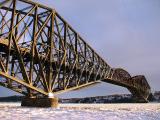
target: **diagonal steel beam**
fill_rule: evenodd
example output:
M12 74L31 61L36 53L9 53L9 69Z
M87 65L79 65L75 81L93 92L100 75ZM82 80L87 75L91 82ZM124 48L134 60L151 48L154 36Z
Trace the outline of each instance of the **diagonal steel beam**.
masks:
M44 95L48 95L48 93L31 85L27 83L23 80L18 80L18 79L7 74L0 71L0 76L1 76L14 81L23 85L30 89L34 90Z
M12 0L2 0L4 1L0 2L0 8L6 4Z

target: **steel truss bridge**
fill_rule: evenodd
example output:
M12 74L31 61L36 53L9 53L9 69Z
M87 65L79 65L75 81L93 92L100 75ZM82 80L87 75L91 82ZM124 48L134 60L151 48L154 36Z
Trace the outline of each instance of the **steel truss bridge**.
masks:
M132 77L128 72L123 69L119 68L112 68L95 52L91 46L87 44L84 40L55 10L31 1L25 0L0 0L0 85L22 94L29 97L46 97L51 93L55 95L70 90L72 90L87 86L95 83L98 81L102 81L124 87L128 89L138 101L147 102L148 97L150 93L150 87L145 77L142 75Z

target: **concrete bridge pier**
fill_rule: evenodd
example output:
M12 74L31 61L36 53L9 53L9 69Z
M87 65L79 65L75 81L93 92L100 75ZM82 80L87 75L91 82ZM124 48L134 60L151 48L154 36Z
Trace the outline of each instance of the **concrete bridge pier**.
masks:
M148 101L149 103L148 98L150 94L146 92L139 91L135 89L128 89L132 94L133 95L133 99L135 103L148 103Z
M21 102L21 106L28 107L50 107L57 108L58 106L58 98L32 98L27 97L23 98Z
M59 104L58 102L58 98L56 97L44 97L40 98L32 97L27 97L23 98L21 102L21 106L28 107L50 107L57 108Z

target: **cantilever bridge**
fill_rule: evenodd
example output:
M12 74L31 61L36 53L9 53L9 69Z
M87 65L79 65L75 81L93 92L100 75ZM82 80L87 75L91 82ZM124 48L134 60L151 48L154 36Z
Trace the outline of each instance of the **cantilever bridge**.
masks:
M83 87L96 83L98 81L102 81L120 86L125 87L133 94L138 101L147 102L148 97L150 93L150 87L145 77L142 75L132 77L128 72L123 69L119 68L113 68L106 63L104 59L103 59L95 52L91 46L87 44L84 40L55 10L39 4L26 0L0 0L0 85L22 94L28 97L46 97L50 94L59 94L66 91L71 90L77 89Z

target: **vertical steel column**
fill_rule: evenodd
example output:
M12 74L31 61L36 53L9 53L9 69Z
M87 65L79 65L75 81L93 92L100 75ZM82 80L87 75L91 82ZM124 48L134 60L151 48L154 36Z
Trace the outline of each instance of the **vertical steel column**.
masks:
M85 63L86 64L84 70L85 70L85 82L87 82L87 67L86 66L88 66L88 62L86 65L87 59L87 45L85 41L84 43L84 51Z
M76 53L75 58L76 60L75 71L74 75L75 74L76 85L77 87L78 81L78 76L77 72L78 62L78 55L79 57L78 53L77 48L78 43L77 45L78 41L78 35L75 31L75 51Z
M94 61L95 63L95 53L93 49L92 51L92 65L93 63L92 67L93 67L92 73L95 73L95 68L94 63L95 65ZM90 78L91 81L93 78L91 73Z
M36 45L36 40L37 42L36 38L37 24L38 19L37 10L37 4L34 10L35 10L35 12L33 17L34 21L33 28L32 43L30 44L32 44L31 49L31 58L30 65L29 80L29 84L32 85L33 84L32 80L33 82L33 74L34 60ZM27 89L29 97L33 97L32 96L31 90Z
M11 17L10 31L9 38L8 48L8 52L7 55L8 53L7 57L6 66L6 70L8 73L8 69L10 58L10 54L11 42L13 38L13 36L14 30L13 32L14 28L14 23L16 11L16 0L13 0L12 4L13 4L12 16Z
M63 70L64 68L63 73L63 87L65 90L66 86L66 59L67 55L66 53L65 55L64 58L65 56L64 61L64 67ZM64 24L64 48L65 54L67 51L67 46L66 43L67 45L66 41L67 27L67 25L65 21Z
M53 60L52 55L53 53L52 54L53 50L54 34L54 23L55 15L55 11L52 11L52 14L50 24L50 28L49 32L50 30L49 34L50 32L49 44L50 48L49 57L49 65L47 69L48 69L48 73L46 73L48 77L47 79L49 91L47 92L52 92L52 88L51 84L53 79L52 76L53 78L52 73L53 75L52 66L52 62Z
M32 41L31 52L31 56L30 67L30 71L29 76L31 86L32 84L33 76L33 72L34 60L35 52L37 41L36 35L37 31L38 18L37 11L37 6L36 4L35 11L33 18L34 19L33 30Z
M12 56L11 67L11 76L15 76L14 72L15 60L15 56ZM18 31L18 25L15 29L15 39L17 39ZM19 16L20 14L18 12L16 20L16 26L18 24L19 20ZM12 83L12 81L10 80L8 80L8 84L11 85Z

